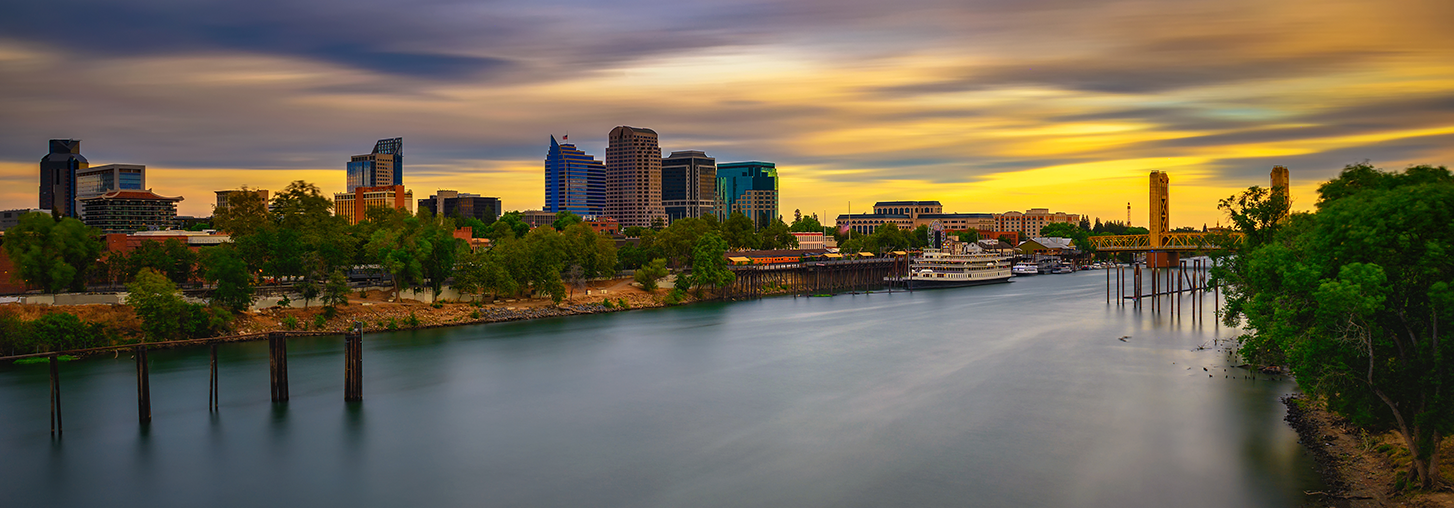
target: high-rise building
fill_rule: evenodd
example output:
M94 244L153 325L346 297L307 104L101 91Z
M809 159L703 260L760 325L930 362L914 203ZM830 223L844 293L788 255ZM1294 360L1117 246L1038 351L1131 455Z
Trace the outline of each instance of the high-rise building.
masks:
M580 216L593 216L603 214L606 205L607 173L605 164L571 144L561 144L551 135L551 145L545 161L545 204L543 210L553 213L567 211Z
M334 194L334 214L346 218L350 224L356 224L365 220L368 208L391 207L414 213L414 203L412 191L406 190L403 185L393 185L391 186L357 187L350 192Z
M75 199L79 202L84 199L101 195L114 190L146 190L146 169L145 165L125 164L108 164L75 170ZM84 207L82 207L80 216L84 219Z
M715 159L700 151L676 151L662 161L662 203L669 221L690 217L699 217L715 214L717 206L716 183L717 172Z
M451 190L440 190L429 198L418 200L418 210L430 210L437 216L448 216L464 218L473 217L487 224L497 220L501 212L501 203L499 198L493 197L483 197L475 194L461 193Z
M725 220L733 213L742 213L752 220L756 227L760 228L770 224L779 217L778 210L778 176L775 163L767 162L753 161L720 164L717 169L717 192L720 205L718 213L720 219Z
M402 185L403 168L402 155L402 137L378 140L371 154L352 156L347 166L347 192L352 192L359 187L376 187Z
M666 215L661 203L661 154L657 133L650 129L619 126L609 132L605 164L607 176L605 215L617 220L622 227L650 227L655 219L665 221Z
M39 208L52 210L61 217L67 216L74 217L78 215L75 191L76 170L88 168L89 164L85 157L80 154L80 140L70 139L51 139L49 143L49 153L40 162Z
M83 210L81 222L104 233L129 233L139 231L172 229L175 225L177 202L182 201L183 197L167 197L158 195L149 190L113 190L102 194L77 200Z

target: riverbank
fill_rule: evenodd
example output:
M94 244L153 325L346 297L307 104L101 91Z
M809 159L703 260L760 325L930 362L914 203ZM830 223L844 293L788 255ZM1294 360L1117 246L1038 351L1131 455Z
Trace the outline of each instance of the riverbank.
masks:
M1321 496L1329 505L1353 508L1396 507L1425 508L1454 508L1454 494L1447 486L1443 492L1425 493L1411 493L1397 489L1398 480L1409 468L1408 453L1395 433L1372 434L1355 427L1345 420L1327 411L1323 403L1299 395L1283 398L1288 411L1286 420L1298 433L1302 444L1314 455L1328 489L1321 493L1310 493L1310 496ZM1454 485L1454 438L1446 438L1442 444L1440 466L1446 485Z

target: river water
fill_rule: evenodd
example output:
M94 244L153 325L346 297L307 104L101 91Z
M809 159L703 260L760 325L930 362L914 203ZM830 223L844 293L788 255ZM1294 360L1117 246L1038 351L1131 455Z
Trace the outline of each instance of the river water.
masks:
M779 298L544 320L368 335L364 339L364 402L344 404L342 342L337 336L289 341L290 403L270 403L265 341L220 347L220 412L207 412L207 348L151 352L152 424L137 424L134 361L124 354L61 364L65 438L49 437L47 367L0 366L0 506L631 506L879 507L892 506L1113 507L1278 507L1303 505L1306 491L1321 489L1312 461L1284 421L1280 396L1295 390L1288 380L1251 379L1211 344L1236 332L1190 319L1190 304L1180 319L1105 303L1104 272L1028 277L995 286L813 298Z

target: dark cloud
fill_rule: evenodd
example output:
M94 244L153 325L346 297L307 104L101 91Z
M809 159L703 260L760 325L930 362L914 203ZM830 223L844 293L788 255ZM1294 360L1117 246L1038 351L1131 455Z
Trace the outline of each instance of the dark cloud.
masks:
M1345 166L1366 161L1385 170L1399 170L1411 165L1429 164L1449 166L1448 147L1454 146L1454 134L1406 138L1298 155L1269 157L1233 158L1219 160L1212 166L1224 180L1260 182L1266 180L1272 167L1279 165L1289 168L1295 185L1312 181L1320 182L1336 177Z

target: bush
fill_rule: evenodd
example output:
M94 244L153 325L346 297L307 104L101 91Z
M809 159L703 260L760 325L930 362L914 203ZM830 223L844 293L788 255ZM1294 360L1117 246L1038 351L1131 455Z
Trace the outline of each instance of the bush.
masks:
M620 298L619 300L618 298L618 307L622 309L630 309L630 305L629 304L624 298Z
M436 302L431 303L430 306L431 307L435 309L440 309L444 306L443 302L436 301Z
M280 307L287 308L291 306L292 301L287 295L283 295L279 300L275 306Z
M614 307L611 301L607 298L604 298L601 304L604 308L609 309L615 308Z
M394 318L389 318L385 327L388 330L393 331L398 329L398 325Z
M318 329L320 330L326 327L328 319L323 312L315 316L313 325L314 329Z
M663 300L666 305L672 306L681 304L686 297L685 292L678 288L673 288Z
M338 310L334 307L328 306L324 308L324 309L321 315L329 320L334 319L338 314Z
M298 326L298 320L293 316L288 316L283 319L281 325L287 330L295 330Z
M480 319L481 317L481 313L477 310L476 310L471 313L471 318L476 319Z
M412 310L406 322L407 325L412 328L418 328L421 324L420 320L417 317Z

